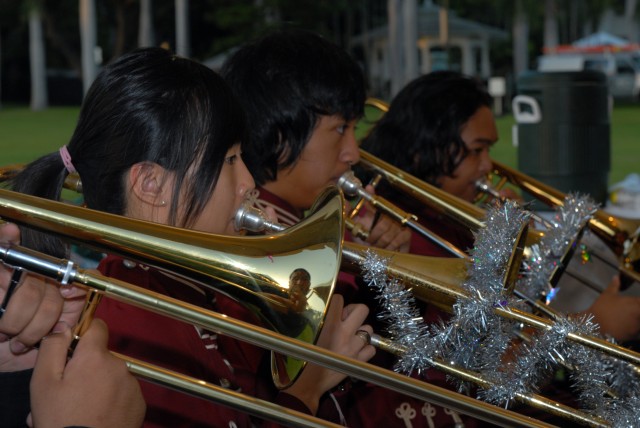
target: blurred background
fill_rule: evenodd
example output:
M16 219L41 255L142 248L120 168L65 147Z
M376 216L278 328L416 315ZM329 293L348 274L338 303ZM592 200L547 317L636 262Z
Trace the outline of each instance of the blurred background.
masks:
M367 79L370 96L389 101L407 82L420 75L434 70L451 69L482 79L495 99L494 107L502 142L493 149L493 157L507 164L518 167L515 131L518 125L512 113L512 99L519 93L518 79L528 72L579 72L593 69L606 75L608 89L610 140L611 164L607 166L608 184L617 183L638 169L640 150L635 142L640 130L637 101L640 88L640 59L637 0L251 0L0 0L0 146L4 163L26 162L65 143L73 129L83 94L101 67L126 52L139 46L163 46L217 69L236 46L273 28L288 25L317 31L346 49L361 65ZM538 97L540 103L555 103L570 111L572 99L543 100Z

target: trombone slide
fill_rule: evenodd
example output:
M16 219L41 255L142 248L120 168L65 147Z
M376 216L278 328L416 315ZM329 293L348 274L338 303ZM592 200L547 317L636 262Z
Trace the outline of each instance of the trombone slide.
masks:
M338 185L346 195L351 197L358 196L372 205L378 210L383 212L402 225L410 228L443 248L452 254L458 257L465 257L466 254L453 245L432 232L421 224L415 215L404 211L387 200L379 196L371 194L364 189L361 182L352 171L348 171L339 178Z
M538 421L471 398L379 367L337 354L323 348L281 335L267 329L260 327L162 295L140 287L77 268L72 262L58 259L18 246L11 246L0 251L0 257L5 264L21 267L59 281L65 277L68 284L78 284L97 291L116 300L126 303L237 339L281 353L324 366L358 378L441 406L450 408L477 418L506 426L549 426Z

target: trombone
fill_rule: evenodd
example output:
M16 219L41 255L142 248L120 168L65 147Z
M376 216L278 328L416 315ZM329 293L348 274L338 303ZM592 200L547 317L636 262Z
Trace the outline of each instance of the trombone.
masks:
M247 230L251 232L272 232L277 233L285 231L286 227L267 219L262 211L248 202L236 213L235 226L238 230ZM406 258L400 261L402 267L395 266L388 269L387 273L399 279L407 285L413 286L412 290L415 294L424 299L424 292L432 287L437 287L438 281L423 276L406 268L407 262ZM466 370L454 367L447 363L437 359L430 359L428 364L448 374L463 380L474 383L484 388L490 387L491 383L479 375ZM529 394L518 394L515 398L519 401L550 412L559 416L588 425L597 422L584 420L581 412L569 411L556 412L553 408L548 407L548 402L544 403L539 401L539 397ZM364 247L351 243L345 242L343 249L343 269L358 271L352 268L360 266L364 261ZM368 338L371 344L397 355L402 355L406 351L402 346L375 335ZM504 317L533 325L526 315L518 317L524 313L510 315L513 310L495 310ZM424 267L429 258L409 255L409 264L415 262L414 267ZM385 258L392 259L407 256L376 248L375 252ZM454 285L449 288L451 298L456 293L458 298L469 298L467 294ZM453 262L457 269L453 269L449 272L461 273L459 260L451 259L443 259L443 263ZM536 325L539 329L543 324ZM463 280L460 276L457 280ZM452 277L448 277L449 282Z
M636 281L640 281L640 246L638 242L640 231L640 220L634 220L618 218L611 215L600 209L594 215L588 222L589 229L603 240L607 245L620 259L620 264L618 268L623 274ZM493 187L499 189L508 182L522 189L550 207L562 206L566 195L558 190L497 161L493 161L493 175L499 177L499 181Z
M479 207L448 194L440 189L414 177L360 149L361 165L384 178L392 185L418 201L431 207L440 213L454 219L467 228L475 230L482 226L483 210ZM640 221L617 218L608 214L602 210L598 210L588 224L589 229L599 236L620 259L619 271L635 281L640 281L640 246L638 242L640 231ZM503 164L493 160L493 174L500 179L495 186L479 186L479 190L491 194L495 188L499 189L508 182L529 193L544 203L552 207L562 206L566 195L558 190ZM380 100L369 98L365 104L383 112L388 111L388 104ZM530 245L538 241L544 232L530 231L527 243ZM561 271L557 269L550 281L558 281ZM572 253L568 251L562 256L562 261L567 261Z
M466 279L466 259L452 259L404 254L377 248L374 253L389 260L386 272L389 276L397 279L412 290L416 298L433 303L442 308L449 310L455 301L459 299L469 298L469 293L459 285ZM574 333L569 333L566 339L640 366L640 354L597 337ZM285 227L277 223L268 221L263 212L249 204L245 204L236 214L235 225L237 229L245 229L255 232L283 232ZM512 308L495 307L494 311L500 316L542 331L550 330L555 322ZM368 247L350 242L344 242L342 250L342 268L357 274L364 260ZM512 254L510 269L519 265L517 253L521 247L526 227L521 230L520 236L516 243L515 258ZM503 285L513 280L511 271L505 274Z
M50 231L93 246L110 248L117 252L172 269L200 280L214 278L234 284L234 279L243 284L249 272L255 273L250 282L268 282L271 276L252 268L252 262L259 264L264 255L266 242L281 242L280 249L285 253L295 237L295 230L301 231L302 223L292 228L287 234L272 235L267 238L238 238L220 237L137 221L90 210L49 201L0 189L0 215L17 223ZM202 308L175 308L162 296L144 293L139 295L129 287L122 288L112 281L104 284L99 277L93 279L85 273L76 276L67 261L52 264L49 276L68 281L77 277L83 283L117 299L163 313L255 344L329 367L394 390L483 419L511 426L536 424L529 419L511 414L496 416L498 408L464 396L448 395L425 384L384 370L378 375L367 370L367 364L362 370L350 361L344 366L336 366L329 360L278 344L283 341L282 336L266 330L275 336L274 343L265 344L261 339L268 334L261 330L247 338L243 333L248 329L244 323L235 334L218 324L200 320ZM452 298L465 295L463 291L451 287L443 281L427 280L421 275L405 270L400 264L390 268L391 274L394 270L406 280L410 278L443 295ZM523 398L544 408L594 426L606 426L605 422L564 408L541 397L533 396ZM258 258L247 263L240 256L226 254L227 250L232 253L240 247L250 253L258 252ZM353 263L363 254L355 247L349 252L342 251L343 257L350 253ZM342 219L342 203L333 212L329 217ZM40 273L45 263L38 259L31 268ZM11 264L18 265L19 258L13 250ZM281 257L279 252L267 251L270 257ZM542 319L539 328L551 327ZM195 266L190 260L193 256L199 259ZM323 231L327 229L326 223L317 227ZM224 255L216 250L224 246ZM264 271L270 272L268 263ZM473 374L466 374L467 378L473 378ZM326 212L318 217L328 217ZM283 244L280 238L288 238ZM523 318L531 322L532 318Z
M221 292L234 294L235 298L250 298L249 305L269 306L268 302L259 304L255 286L267 284L271 286L283 267L289 274L289 269L300 266L302 260L334 273L330 281L334 283L340 259L343 229L342 215L343 199L336 189L330 189L324 195L310 219L292 227L286 234L277 234L266 237L224 237L140 221L0 189L0 216L24 226L33 227L60 235L90 246L108 249L204 282L213 278L222 282ZM541 422L417 380L339 355L311 344L259 327L113 279L79 269L70 261L57 259L26 249L11 247L0 250L0 256L4 263L30 270L68 284L77 283L115 299L270 349L276 352L325 366L393 390L488 421L506 426L548 426ZM188 382L174 382L152 368L136 367L135 372L158 383L168 383L170 387L200 396L205 393L198 389L191 390ZM226 403L249 411L253 403L233 394ZM298 424L299 420L290 417L290 410L276 416L287 424ZM300 245L311 236L320 236L320 240L306 247ZM273 405L259 410L263 416L276 417L268 414ZM332 290L317 289L329 298ZM594 420L594 426L607 426L602 421ZM129 361L130 367L135 367L136 361ZM315 426L303 421L301 426ZM276 383L282 380L280 376L275 376Z

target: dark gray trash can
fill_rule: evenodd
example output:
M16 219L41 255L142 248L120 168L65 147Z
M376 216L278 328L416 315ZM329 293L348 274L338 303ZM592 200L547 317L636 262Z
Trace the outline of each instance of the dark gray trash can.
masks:
M534 71L523 73L517 80L517 95L513 101L513 109L516 122L516 140L518 147L518 170L566 193L571 192L587 193L597 202L604 204L607 198L608 176L610 168L610 134L609 97L606 77L603 73L594 71L568 72L541 72ZM549 209L536 203L532 209ZM526 194L525 199L530 200Z

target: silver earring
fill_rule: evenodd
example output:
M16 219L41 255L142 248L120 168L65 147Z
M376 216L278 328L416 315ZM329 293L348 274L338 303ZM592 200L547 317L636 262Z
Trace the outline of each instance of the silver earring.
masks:
M166 202L167 201L163 200L160 202L160 206L165 206L166 204Z

